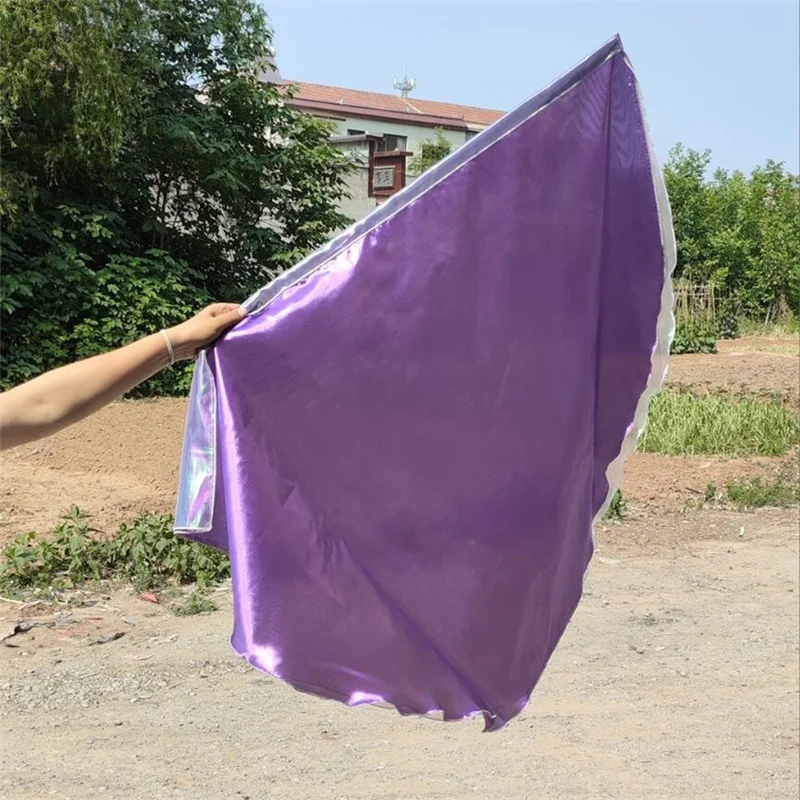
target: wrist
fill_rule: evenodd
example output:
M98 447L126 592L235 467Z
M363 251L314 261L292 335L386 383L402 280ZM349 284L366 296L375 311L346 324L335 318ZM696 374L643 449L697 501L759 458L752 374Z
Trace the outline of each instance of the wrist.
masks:
M196 348L193 343L186 334L183 324L164 330L163 333L165 348L170 363L174 363L185 360L189 360L195 356ZM171 344L171 352L167 341Z
M176 362L176 356L173 345L172 340L167 330L162 329L159 333L163 340L166 347L168 356L169 364L172 365Z

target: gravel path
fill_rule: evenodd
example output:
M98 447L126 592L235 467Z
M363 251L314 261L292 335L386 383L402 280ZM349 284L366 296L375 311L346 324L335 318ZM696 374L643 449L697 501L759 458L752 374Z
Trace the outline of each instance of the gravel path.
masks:
M672 524L682 532L667 548L631 544L650 541L648 519L606 529L587 583L587 593L526 712L500 734L482 735L479 723L447 724L402 718L378 709L349 709L301 695L241 664L229 651L230 593L217 592L218 613L181 619L124 591L67 615L48 614L23 621L48 623L11 637L0 648L0 715L2 796L9 800L36 798L142 800L169 798L279 800L523 800L619 798L626 800L787 800L798 797L798 643L799 615L797 512L790 510L742 514L701 511ZM8 632L20 614L19 606L0 605L0 634ZM117 633L125 634L117 640L91 645Z

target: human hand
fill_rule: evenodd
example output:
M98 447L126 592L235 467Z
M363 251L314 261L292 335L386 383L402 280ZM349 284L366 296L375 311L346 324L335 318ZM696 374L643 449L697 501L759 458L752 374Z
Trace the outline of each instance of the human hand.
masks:
M240 305L228 303L219 303L210 305L188 320L172 328L167 332L174 351L174 360L179 361L193 358L199 350L213 342L227 330L246 316L246 310Z

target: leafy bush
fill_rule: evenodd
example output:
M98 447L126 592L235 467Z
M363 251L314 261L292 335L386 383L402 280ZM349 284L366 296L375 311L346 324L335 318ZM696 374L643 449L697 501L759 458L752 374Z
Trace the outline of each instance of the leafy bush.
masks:
M130 525L122 525L116 535L104 543L110 577L127 580L138 587L147 588L162 584L169 579L184 583L210 584L228 577L230 573L229 557L220 551L176 536L173 531L171 518L162 516L142 515Z
M698 396L685 391L667 391L657 396L651 404L647 427L640 441L640 451L673 455L721 455L733 457L760 456L781 456L797 443L800 430L796 414L778 399L766 399L758 396L706 395Z
M79 509L73 508L50 535L39 538L32 533L21 534L3 548L0 560L0 590L11 593L34 588L66 588L96 580L125 580L140 589L153 588L171 580L181 583L196 583L204 587L230 576L230 566L227 554L175 536L168 517L143 514L130 525L122 525L114 538L100 538Z
M17 289L3 294L3 298L16 305L3 328L0 388L6 389L52 367L120 347L138 338L179 323L210 302L210 296L202 286L202 278L185 264L160 251L148 251L140 258L114 253L103 267L91 270L77 253L69 259L61 258L54 251L42 257L59 271L47 280L44 267L36 278L37 287L28 305L23 304L18 295L22 286L11 269L0 277L0 286ZM137 390L136 394L178 395L187 391L191 381L192 366L189 362L161 372ZM35 261L30 259L19 264L19 269L26 270ZM27 286L35 279L29 274Z
M671 354L682 354L715 353L717 349L716 345L717 339L717 327L713 320L700 317L681 316L677 319L675 335L671 348Z
M211 300L240 300L348 222L337 210L344 193L349 161L330 143L330 125L301 112L285 101L292 91L260 79L271 66L271 31L257 0L142 0L134 3L86 0L52 3L0 0L4 57L0 65L2 91L3 179L0 189L0 329L0 386L7 388L65 362L113 348L186 318ZM161 373L144 391L171 395L186 390L191 368L181 367Z
M75 357L84 358L181 322L209 303L211 298L202 285L202 277L184 262L175 260L165 252L153 250L138 258L116 253L103 268L94 273L83 319L72 329L70 338ZM177 395L186 393L191 383L192 364L176 364L172 369L161 372L138 390L137 394Z

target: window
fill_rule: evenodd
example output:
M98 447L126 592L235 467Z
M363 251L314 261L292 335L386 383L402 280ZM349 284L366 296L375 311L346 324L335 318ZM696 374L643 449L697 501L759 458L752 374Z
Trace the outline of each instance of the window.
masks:
M347 131L347 135L350 136L357 136L364 135L366 131L362 130L348 129Z
M377 152L382 152L405 151L407 144L407 137L390 134L384 134L382 141L378 142Z

